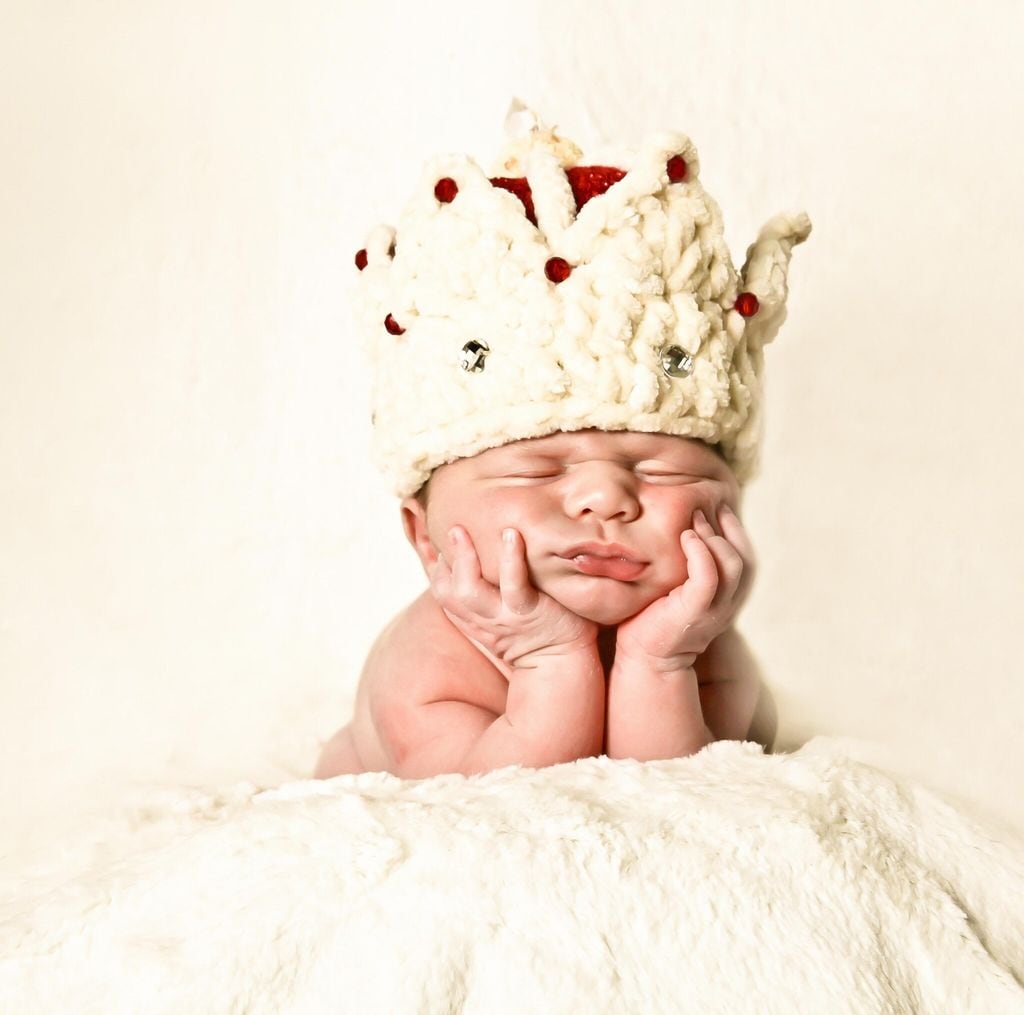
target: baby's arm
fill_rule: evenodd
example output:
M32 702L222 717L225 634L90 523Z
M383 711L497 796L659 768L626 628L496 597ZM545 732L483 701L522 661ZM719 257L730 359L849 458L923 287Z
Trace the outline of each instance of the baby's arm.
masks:
M688 571L686 582L617 627L616 653L609 680L606 748L610 756L649 760L690 755L718 739L753 739L770 749L778 722L773 701L755 662L732 623L755 572L753 551L739 518L723 504L719 511L720 535L700 511L694 512L693 527L680 533Z
M777 710L771 691L763 679L757 661L735 627L730 627L713 641L695 663L704 721L716 739L747 740L761 744L767 753L771 753L777 731L778 721Z
M388 770L402 779L420 779L443 773L479 774L516 764L535 769L600 754L604 711L604 676L596 644L563 653L535 656L531 665L511 672L505 713L499 717L477 705L452 700L412 701L395 698L378 703L374 723L388 759Z
M704 719L695 669L684 661L663 660L639 651L630 651L620 642L608 677L605 749L607 756L612 759L631 758L640 761L658 760L692 755L716 739Z
M609 679L606 727L606 753L613 758L629 757L642 761L692 755L714 740L750 740L762 744L770 754L778 724L774 701L753 657L739 633L731 626L709 644L690 667L635 652L617 652Z
M600 752L605 709L604 674L597 644L598 624L579 617L531 584L524 543L516 529L507 530L496 586L483 576L479 559L468 532L461 526L454 526L450 540L451 566L441 553L430 572L432 594L453 626L500 662L509 684L504 715L498 717L469 703L452 701L428 692L409 702L397 696L379 706L375 721L394 773L402 778L420 778L444 772L479 773L516 764L537 768L567 762ZM459 724L452 726L453 713Z

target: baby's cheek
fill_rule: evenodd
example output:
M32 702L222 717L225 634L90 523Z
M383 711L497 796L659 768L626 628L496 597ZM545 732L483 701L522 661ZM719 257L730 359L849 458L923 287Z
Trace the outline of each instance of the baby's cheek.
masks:
M478 548L478 554L482 577L496 587L500 584L500 567L502 547L488 546Z
M652 579L656 581L662 595L666 595L674 588L684 583L688 576L687 559L686 552L683 548L681 538L682 529L675 532L674 542L670 542L659 556L652 574Z

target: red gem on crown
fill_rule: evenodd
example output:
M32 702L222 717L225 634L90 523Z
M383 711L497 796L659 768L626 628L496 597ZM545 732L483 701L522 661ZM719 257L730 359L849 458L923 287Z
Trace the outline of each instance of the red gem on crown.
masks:
M572 268L568 262L564 259L558 256L549 258L545 265L545 273L549 280L556 283L562 282L571 275Z
M666 165L669 181L675 183L685 181L687 174L687 164L681 155L675 155L669 159Z
M434 193L437 200L443 203L450 203L459 191L456 183L452 178L446 177L439 180L436 184L434 189Z
M747 318L752 316L758 312L759 308L759 302L755 294L748 292L743 292L738 295L735 302L735 308L743 317Z
M355 256L355 264L360 271L364 270L367 265L367 251L364 249L360 249Z
M389 312L384 322L386 330L393 335L399 335L404 334L405 330L398 324Z

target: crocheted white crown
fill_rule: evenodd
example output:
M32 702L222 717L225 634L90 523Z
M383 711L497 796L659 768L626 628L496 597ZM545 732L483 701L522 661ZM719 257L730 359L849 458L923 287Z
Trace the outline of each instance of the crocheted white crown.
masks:
M694 437L719 446L741 485L757 475L761 439L763 346L772 340L786 317L787 275L792 247L807 238L812 226L806 213L778 214L763 226L738 276L725 243L720 208L701 186L698 152L687 135L667 130L648 135L638 149L615 152L612 165L580 165L581 151L514 98L505 123L508 140L489 177L468 155L444 154L430 158L396 229L383 223L369 231L349 293L364 351L372 365L373 458L400 498L415 493L436 466L523 438L585 428L655 432Z

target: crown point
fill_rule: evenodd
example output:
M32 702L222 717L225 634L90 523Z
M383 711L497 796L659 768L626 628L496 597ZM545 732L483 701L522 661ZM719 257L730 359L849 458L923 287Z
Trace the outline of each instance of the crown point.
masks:
M622 179L627 173L623 170L615 167L599 166L573 166L566 169L565 172L574 196L578 212L592 198L603 194L615 183Z
M364 270L367 265L367 253L366 249L360 249L355 256L355 265L360 271Z
M446 177L439 180L436 184L434 189L434 193L437 200L443 203L451 203L458 192L458 187L455 181L451 177Z
M555 283L559 283L565 280L571 274L572 268L566 260L560 257L552 257L545 263L545 273L548 279Z
M675 183L685 181L687 174L687 162L679 155L675 155L669 159L666 166L670 182Z
M385 319L385 327L388 332L393 335L402 335L406 330L400 326L390 313L389 313Z
M759 309L759 302L755 294L748 292L743 292L738 295L735 302L735 308L743 317L748 318L756 314Z
M504 189L518 197L524 208L526 216L533 225L538 225L533 204L531 189L527 178L494 177L489 179L492 185Z

